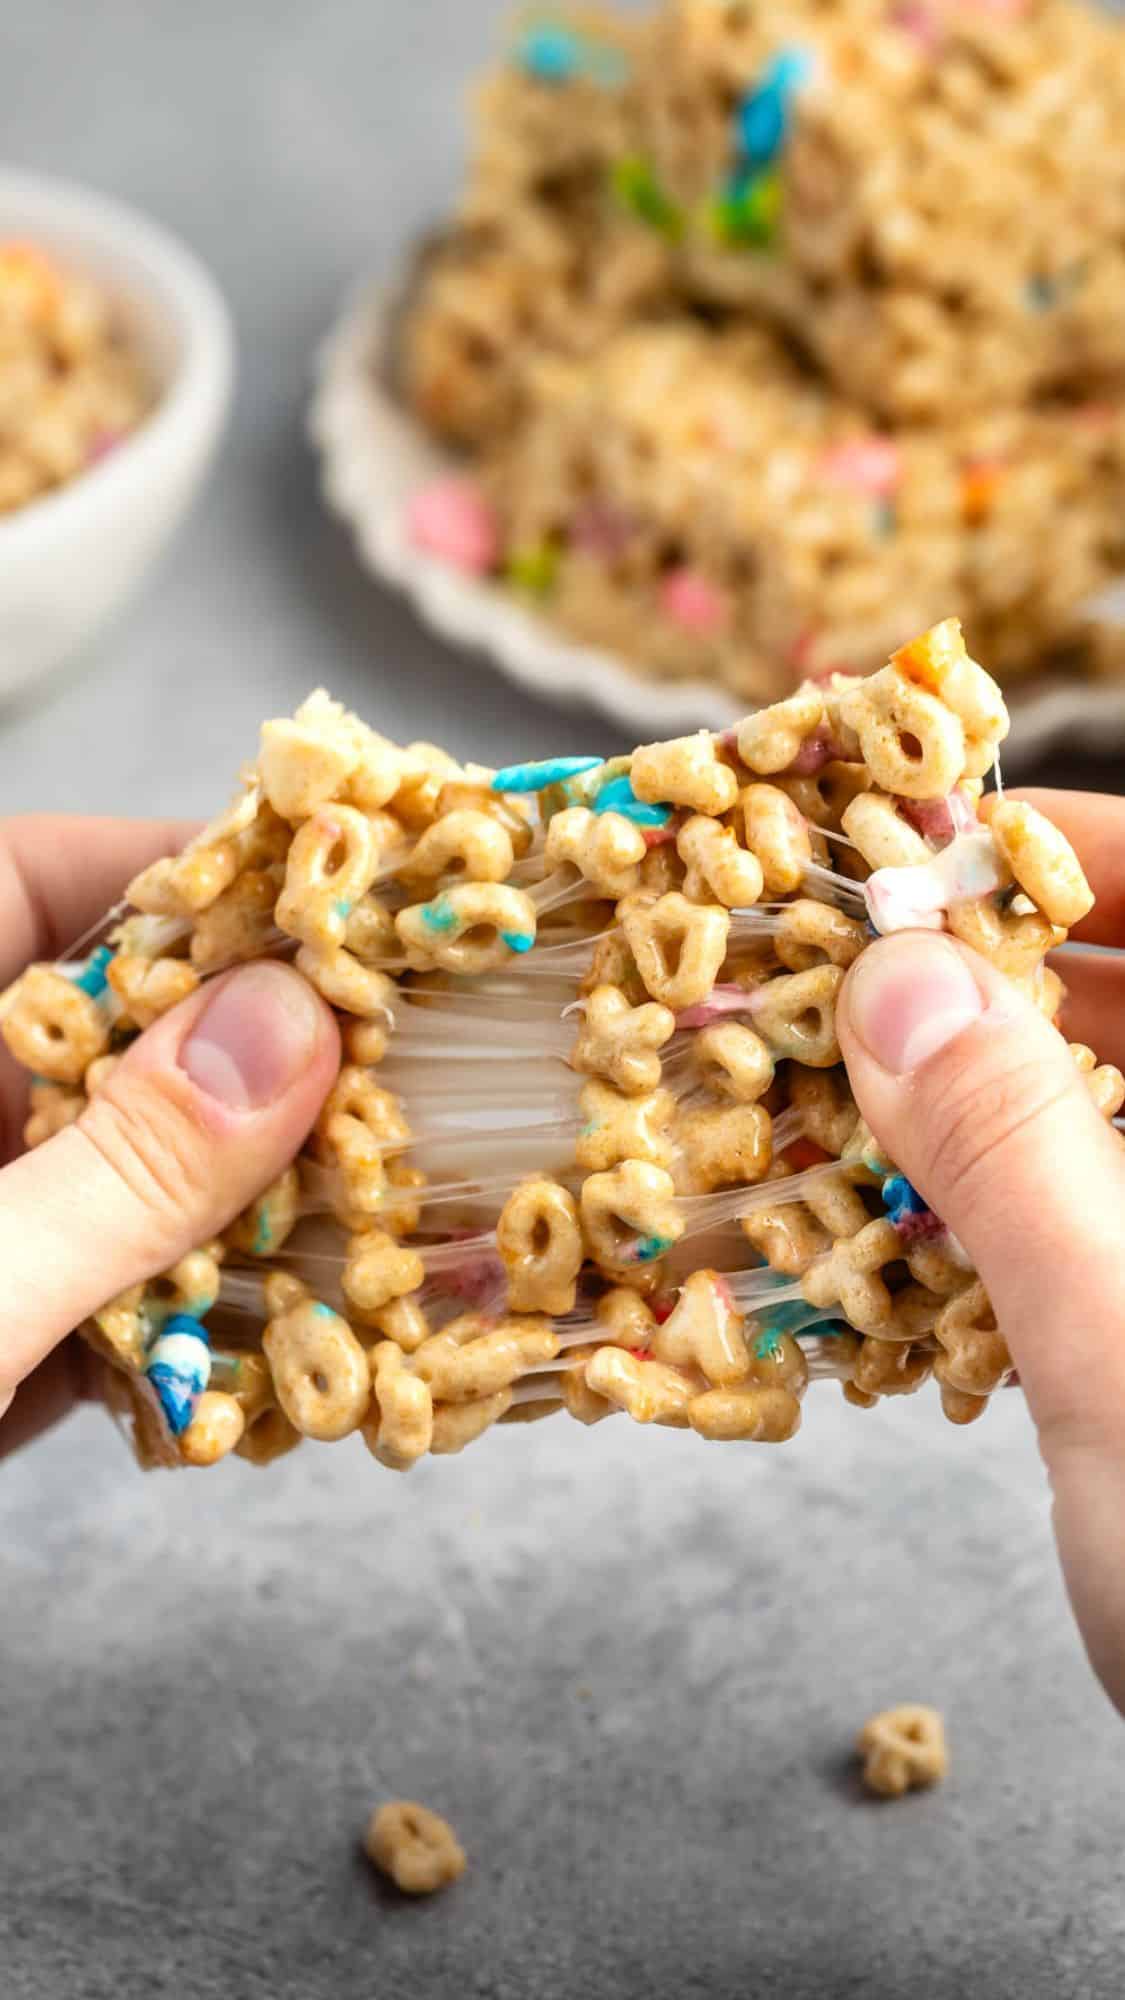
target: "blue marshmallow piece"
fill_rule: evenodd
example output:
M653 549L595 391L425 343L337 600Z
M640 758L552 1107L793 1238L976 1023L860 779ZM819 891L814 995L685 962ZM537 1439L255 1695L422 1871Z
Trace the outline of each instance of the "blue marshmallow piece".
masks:
M174 1436L180 1436L190 1424L197 1400L210 1383L212 1362L208 1334L202 1323L185 1314L177 1314L167 1320L163 1330L150 1349L145 1372L159 1399L165 1417Z
M611 812L621 815L639 826L659 828L665 826L672 815L673 808L669 805L644 803L636 798L628 773L619 776L602 786L593 802L593 810L596 815Z
M518 45L517 59L525 71L539 81L554 84L567 84L581 73L584 66L583 48L579 37L564 24L545 21L528 26Z
M82 971L73 982L91 997L97 999L104 993L107 987L107 969L114 956L114 950L109 946L101 946L92 954Z
M895 1173L883 1182L882 1194L889 1218L896 1228L908 1227L914 1222L931 1220L932 1213L922 1195L913 1186L903 1174Z
M813 61L808 52L796 48L779 52L766 67L756 88L742 101L737 114L738 141L743 160L752 167L764 167L776 159L786 140L791 120L792 101L798 89L812 75Z
M599 757L585 757L575 756L515 764L498 771L491 780L490 790L499 793L527 794L538 792L600 767L604 760Z

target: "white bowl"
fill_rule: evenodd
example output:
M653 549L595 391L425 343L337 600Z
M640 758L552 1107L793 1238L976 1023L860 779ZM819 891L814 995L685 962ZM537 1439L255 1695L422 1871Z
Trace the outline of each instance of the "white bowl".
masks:
M61 181L0 168L0 235L33 241L106 289L155 378L159 400L143 424L104 459L64 486L0 518L0 700L58 667L120 608L183 518L213 457L229 406L233 374L233 337L228 311L213 281L195 256L159 227L118 202Z

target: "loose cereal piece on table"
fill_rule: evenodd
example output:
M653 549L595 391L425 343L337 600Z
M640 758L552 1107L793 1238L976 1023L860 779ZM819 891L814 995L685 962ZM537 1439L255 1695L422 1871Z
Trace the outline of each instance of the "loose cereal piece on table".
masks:
M917 1704L906 1704L878 1713L864 1725L857 1742L858 1753L863 1760L863 1782L868 1790L882 1797L900 1797L910 1789L931 1787L946 1777L949 1761L942 1718L938 1710Z
M389 1877L402 1893L414 1896L429 1895L451 1885L464 1873L468 1860L448 1822L425 1806L402 1800L385 1803L372 1814L363 1842L368 1857L381 1872Z

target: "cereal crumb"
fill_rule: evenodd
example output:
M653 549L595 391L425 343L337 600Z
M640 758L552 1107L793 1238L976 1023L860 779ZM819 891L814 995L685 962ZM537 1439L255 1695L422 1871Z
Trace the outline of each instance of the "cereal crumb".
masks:
M943 1781L948 1769L948 1756L942 1715L935 1709L917 1704L904 1704L875 1715L864 1725L857 1742L857 1751L864 1760L862 1778L867 1790L884 1797L899 1797L912 1789L928 1787Z
M466 1868L466 1856L449 1824L442 1817L416 1802L398 1800L385 1803L374 1811L364 1838L365 1852L376 1867L392 1879L402 1894L427 1896L457 1881Z

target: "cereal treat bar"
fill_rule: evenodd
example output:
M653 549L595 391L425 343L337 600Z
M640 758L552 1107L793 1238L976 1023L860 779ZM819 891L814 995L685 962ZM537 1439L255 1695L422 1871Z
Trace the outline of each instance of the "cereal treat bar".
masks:
M1121 633L1081 609L1122 566L1125 511L1125 173L1111 136L1125 121L1123 30L1069 0L843 0L671 0L640 20L533 18L481 94L474 158L456 222L425 260L401 320L396 373L404 397L430 431L468 456L467 472L416 494L408 527L419 548L469 573L497 578L572 632L657 676L718 678L742 696L769 699L824 671L873 671L903 632L960 604L970 640L1004 681L1042 666L1121 671Z
M889 419L931 419L1061 386L1087 395L1098 378L1120 385L1125 375L1125 168L1117 139L1125 119L1125 34L1112 17L1070 0L852 0L824 6L813 0L670 0L657 14L641 92L646 165L676 216L685 291L727 306L759 306L777 315L816 356L836 385Z
M580 637L637 657L654 673L719 678L743 696L772 698L803 678L876 669L905 630L925 626L955 599L1007 681L1051 658L1110 644L1113 635L1083 618L1077 607L1125 566L1125 405L1118 411L999 411L938 430L915 428L891 435L807 377L763 329L717 334L683 320L619 332L587 363L542 361L534 374L534 412L483 456L476 503L485 510L495 568L519 589L544 596L554 617ZM1044 511L1052 518L1052 540L1044 547L1034 528Z
M0 240L0 514L12 510L69 481L108 454L148 414L153 389L139 359L124 340L105 297L91 282L65 271L34 244Z
M1093 902L1077 860L1060 834L1029 805L979 796L1008 724L1002 698L949 620L900 650L875 676L815 682L721 736L703 733L613 759L563 757L495 772L461 764L427 743L399 749L319 692L292 719L268 722L235 804L181 854L144 871L87 964L32 967L0 1002L5 1042L32 1074L29 1145L80 1115L138 1031L228 964L284 952L339 1013L345 1054L338 1080L302 1153L228 1230L151 1283L109 1301L84 1334L110 1362L143 1462L205 1467L233 1450L261 1464L301 1443L361 1433L376 1460L396 1471L467 1446L493 1425L566 1413L589 1425L617 1411L714 1440L786 1441L796 1433L809 1380L834 1377L859 1409L936 1380L950 1421L970 1423L1012 1370L1004 1337L965 1254L860 1123L840 1058L834 1010L846 969L879 931L949 927L1056 1013L1063 986L1043 959ZM1075 1046L1075 1064L1107 1117L1125 1098L1122 1075Z

